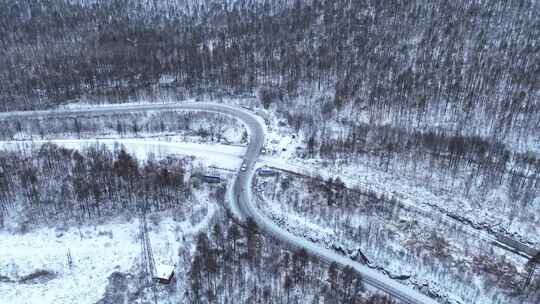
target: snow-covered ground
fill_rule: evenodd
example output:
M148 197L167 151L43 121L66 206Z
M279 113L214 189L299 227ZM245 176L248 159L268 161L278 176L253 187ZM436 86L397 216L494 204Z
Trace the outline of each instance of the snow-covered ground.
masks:
M451 189L447 189L445 182L434 178L428 183L422 179L402 175L395 172L386 172L382 169L359 162L338 162L334 163L320 159L302 159L297 156L305 150L306 140L301 135L294 134L292 130L278 126L277 119L273 118L270 121L267 145L269 153L261 157L261 164L314 177L319 176L324 179L339 177L349 188L356 188L367 189L394 197L407 204L437 214L449 214L461 216L480 226L485 225L496 231L503 232L514 236L514 238L540 245L540 235L537 231L537 225L540 217L511 218L512 210L515 205L508 196L507 189L501 187L490 192L482 206L490 206L484 209L476 202L468 198L461 192L457 193ZM534 214L540 213L540 197L537 197L533 206L537 206ZM426 172L430 169L425 167Z
M170 141L163 141L153 138L127 138L121 139L71 139L49 140L18 141L16 142L6 141L0 142L0 148L9 149L27 149L47 143L53 143L66 148L75 149L82 149L97 145L105 145L110 149L118 149L122 146L129 152L134 155L140 160L145 159L150 154L159 159L172 155L186 155L196 157L195 161L203 164L208 167L214 167L233 170L239 167L242 161L241 157L244 155L246 146L216 144L214 143L201 143Z
M508 286L520 281L520 276L513 267L520 271L526 261L518 256L507 255L505 251L473 237L465 235L459 228L441 224L439 219L426 217L413 211L400 211L388 206L371 206L360 203L361 199L351 201L347 200L336 206L329 206L321 189L316 186L309 186L309 179L297 178L280 172L279 176L258 178L257 192L261 191L263 199L258 200L261 209L270 218L283 228L299 237L306 238L358 260L358 249L362 250L371 262L370 266L395 277L408 276L403 282L433 294L441 296L449 303L492 303L495 298L504 299L508 289L500 288L500 280L492 278L492 272L483 270L492 267L490 263L501 265L509 269L496 269L508 277L505 282ZM279 186L286 180L288 191L282 191ZM520 303L521 298L508 297L515 303ZM486 255L492 259L486 263L481 261ZM471 284L463 276L469 277L474 280ZM495 281L498 288L483 286L493 286Z
M509 219L507 214L511 211L512 203L502 189L492 192L485 204L490 205L490 209L482 209L475 203L466 198L462 194L443 190L436 186L436 180L430 185L414 179L401 177L394 174L361 164L333 166L315 160L307 161L269 157L264 157L263 161L266 165L310 176L319 176L325 179L338 177L350 188L368 189L398 199L405 204L437 214L455 214L463 217L479 226L486 224L495 230L503 229L511 234L515 234L516 238L525 240L540 245L540 234L538 234L536 222L522 222ZM535 206L540 209L540 197L537 197ZM535 220L531 216L528 221Z
M123 103L93 103L82 101L60 105L55 109L61 110L86 109L90 109L98 107L108 108L113 107L122 107L134 105L151 105L149 104L158 105L172 105L180 103L186 101L169 100L165 102L151 102L147 100L140 100L136 101L132 101Z
M5 280L0 280L0 303L13 304L30 304L95 303L103 296L110 275L114 272L133 273L139 262L140 248L138 218L127 221L120 219L118 223L108 223L103 225L67 228L63 230L44 228L22 235L15 235L5 232L0 232L0 277ZM161 214L156 225L149 224L150 236L156 263L175 264L178 259L178 249L183 245L186 238L206 228L216 209L214 204L205 199L203 203L196 206L193 212L203 214L202 218L194 222L195 217L176 221L173 214ZM51 272L50 276L38 277L25 283L17 282L22 278L41 270ZM68 261L68 252L73 262L70 268Z
M16 234L6 231L0 231L0 303L18 304L65 303L95 303L102 298L110 281L109 277L113 272L134 273L140 260L139 219L120 217L104 224L75 227L49 228L40 228L24 234ZM14 150L35 148L46 143L52 143L71 149L84 149L98 144L106 146L110 149L118 149L122 146L141 161L146 160L152 154L157 160L172 155L186 155L193 156L194 166L219 168L229 170L236 170L241 163L246 146L211 143L181 142L177 139L165 138L110 138L108 139L71 139L0 142L0 149ZM218 207L208 199L207 192L204 188L195 193L193 201L182 203L189 209L179 217L175 212L167 211L149 216L150 237L156 262L171 265L178 264L179 248L187 246L188 252L193 246L191 237L197 233L206 229ZM177 276L183 276L183 265L178 265ZM68 254L73 262L70 268Z

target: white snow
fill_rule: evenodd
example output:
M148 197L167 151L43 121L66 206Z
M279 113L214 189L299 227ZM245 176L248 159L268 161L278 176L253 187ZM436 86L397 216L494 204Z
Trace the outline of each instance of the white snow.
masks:
M47 282L31 284L12 283L0 283L0 303L19 304L31 304L94 303L102 297L108 282L109 275L114 272L133 272L133 268L137 265L140 253L140 245L138 237L138 219L128 222L73 228L66 231L45 228L22 235L15 235L5 232L0 232L0 275L14 280L39 270L47 270L56 273L57 277ZM205 206L197 206L207 210L206 216L193 226L188 219L179 223L169 216L162 219L157 226L150 226L150 235L156 264L173 264L177 259L178 248L183 242L184 237L205 229L215 210L215 206L207 201ZM73 267L69 268L67 256L68 252L72 255Z
M161 279L168 280L173 272L174 272L175 266L168 265L164 264L156 264L156 272L155 277L159 279Z
M99 139L95 140L87 139L75 139L49 140L45 141L41 140L12 142L6 141L0 142L0 147L11 150L14 149L27 149L33 146L39 146L47 142L56 144L63 147L73 149L81 149L92 146L97 144L106 146L111 149L120 148L120 145L124 146L127 151L134 154L138 160L146 159L151 152L157 158L163 158L169 155L187 155L196 157L198 162L203 162L208 166L226 169L235 169L239 167L242 161L241 157L244 155L246 147L242 146L204 143L176 142L168 142L152 139L129 139Z

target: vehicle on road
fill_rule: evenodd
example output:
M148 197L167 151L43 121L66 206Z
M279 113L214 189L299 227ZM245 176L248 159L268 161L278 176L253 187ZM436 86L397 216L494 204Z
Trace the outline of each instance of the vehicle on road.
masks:
M244 161L241 166L241 171L246 171L247 169L247 165L245 161Z

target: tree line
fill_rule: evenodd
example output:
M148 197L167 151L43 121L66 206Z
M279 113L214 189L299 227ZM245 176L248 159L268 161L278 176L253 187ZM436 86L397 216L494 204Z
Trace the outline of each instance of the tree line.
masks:
M189 185L186 180L186 164L183 160L170 158L159 161L151 158L141 163L122 148L115 151L108 150L105 146L94 146L82 151L67 149L51 144L44 144L40 148L27 151L4 151L0 156L0 213L4 222L15 220L15 226L22 230L41 224L70 223L80 224L86 222L90 222L121 214L133 215L143 206L152 210L163 210L181 206L191 192Z
M340 134L328 134L321 136L313 134L307 139L306 149L303 153L303 157L319 157L329 160L351 163L360 162L378 168L386 172L399 172L420 177L425 171L427 166L438 169L429 171L430 173L439 172L444 178L447 185L453 185L460 179L469 179L464 194L469 197L484 199L490 191L505 184L508 188L512 201L531 207L540 193L540 159L535 153L516 151L507 145L477 136L466 136L450 134L446 132L408 132L400 128L365 124L357 124L340 131Z
M505 1L473 2L464 0L445 2L418 0L401 3L366 0L359 1L299 0L258 1L248 0L234 1L168 1L164 3L141 1L27 1L7 0L0 14L0 85L2 110L41 108L90 95L113 94L129 96L140 90L150 91L164 85L176 92L239 94L265 88L275 89L305 106L298 95L328 95L328 104L338 111L349 109L352 114L366 114L371 122L389 121L411 125L430 125L434 122L447 121L450 130L459 134L473 131L500 139L509 136L527 137L537 133L540 109L538 102L540 57L535 42L540 39L540 19L530 12L539 11L539 2L530 0L511 3ZM323 100L314 100L322 106Z
M261 235L253 221L248 221L247 226L238 226L234 222L222 220L216 222L208 233L200 233L196 239L195 251L191 257L191 262L185 283L187 283L187 298L190 303L229 303L233 301L237 303L322 303L377 304L388 304L393 303L388 297L366 293L362 277L349 267L342 268L334 263L326 265L308 255L305 250L293 251L286 250L272 239Z
M112 135L120 137L130 137L154 134L169 134L189 136L200 136L203 140L221 141L226 130L233 129L239 132L243 128L238 121L230 117L214 113L181 111L183 112L166 111L157 113L128 113L124 114L82 115L71 117L52 117L28 118L23 120L7 118L0 121L0 140L16 140L33 138L48 139L56 139L60 137L93 138L100 135L105 136Z

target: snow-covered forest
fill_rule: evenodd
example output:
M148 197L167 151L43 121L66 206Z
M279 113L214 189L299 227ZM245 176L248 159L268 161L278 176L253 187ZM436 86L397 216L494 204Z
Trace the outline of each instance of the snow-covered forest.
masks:
M540 277L533 283L533 287L523 290L519 287L524 281L526 259L508 253L488 242L484 242L470 236L458 226L445 225L439 218L431 218L421 213L401 207L396 201L389 197L361 189L347 189L340 180L323 180L303 177L293 174L282 173L269 177L259 177L256 187L263 190L259 201L262 209L278 222L282 222L297 234L315 239L328 247L368 263L371 267L383 270L393 276L410 284L428 290L448 303L461 303L465 301L473 303L535 303L540 297L537 289L540 283Z
M17 119L8 119L0 121L0 140L18 140L37 139L41 140L67 138L76 138L80 139L101 137L118 138L158 136L165 136L181 138L185 140L196 137L201 140L215 142L239 143L247 140L247 135L238 121L229 117L212 113L196 112L159 112L157 113L136 113L77 116L70 118L56 118L52 117L38 118L31 118L23 120Z
M0 255L0 300L21 301L25 288L33 301L44 294L46 303L381 303L393 303L392 292L368 283L355 268L333 263L285 241L251 216L241 221L242 204L252 204L278 228L337 253L410 289L443 304L537 304L540 294L540 1L466 0L443 1L307 0L5 0L0 2L0 113L0 155L0 247L10 249ZM154 243L156 259L175 265L175 281L154 291L143 286L140 243L148 233ZM142 214L148 215L149 231L141 232ZM83 293L77 285L91 283L94 293ZM253 177L254 185L236 183L248 175ZM152 147L157 141L170 143L167 147ZM16 111L49 110L31 114ZM63 286L78 290L67 294Z
M154 210L169 209L187 199L191 192L185 177L188 164L184 161L171 158L158 161L150 158L142 165L122 148L114 153L103 146L92 147L81 154L80 151L67 149L51 144L45 144L38 149L27 151L4 151L0 156L0 194L1 210L0 227L15 228L21 232L46 224L54 225L60 223L71 225L99 221L122 214L131 216L136 215L142 204Z
M357 113L365 113L372 122L383 121L412 125L437 123L442 126L447 122L455 133L473 127L483 126L479 132L502 137L513 131L524 135L538 128L538 41L540 36L537 1L508 2L504 1L454 1L442 3L420 0L401 3L378 1L329 1L319 0L297 1L213 1L21 1L7 0L0 14L2 108L7 109L27 109L68 102L89 94L127 96L139 90L149 90L162 84L182 92L212 91L224 94L251 92L261 85L280 90L279 95L297 96L306 92L330 92L331 108L339 110L353 104Z

